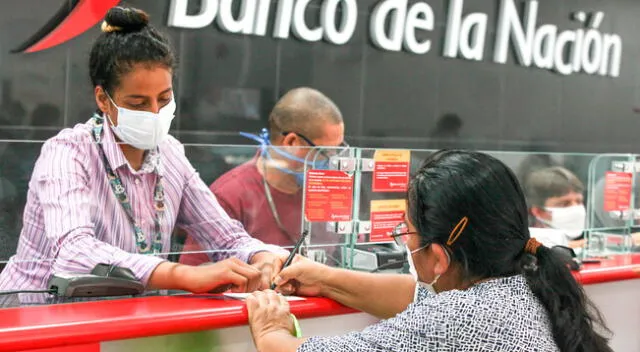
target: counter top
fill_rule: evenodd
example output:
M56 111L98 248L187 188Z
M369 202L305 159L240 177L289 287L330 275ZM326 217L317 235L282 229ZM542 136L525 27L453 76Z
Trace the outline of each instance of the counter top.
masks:
M614 281L618 281L636 279L640 279L640 253L625 255L616 255L609 258L601 258L599 263L585 263L579 272L574 272L574 277L584 285L603 283Z
M25 307L3 309L0 321L0 350L24 350L46 348L67 344L71 341L75 344L88 344L101 341L118 340L158 335L190 332L236 326L246 324L248 317L245 303L239 300L226 298L220 295L178 295L137 298ZM309 298L304 300L290 302L291 312L300 318L308 318L353 313L358 312L325 298Z
M179 295L177 296L158 296L102 301L11 308L3 309L0 321L0 350L25 350L55 347L67 344L89 344L104 341L117 340L206 330L243 325L247 323L247 311L244 302L219 295ZM585 285L624 280L640 279L640 254L614 256L610 259L604 259L599 263L585 264L580 272L574 274L577 280ZM301 319L307 318L356 313L357 311L325 298L308 298L304 300L290 302L292 312Z

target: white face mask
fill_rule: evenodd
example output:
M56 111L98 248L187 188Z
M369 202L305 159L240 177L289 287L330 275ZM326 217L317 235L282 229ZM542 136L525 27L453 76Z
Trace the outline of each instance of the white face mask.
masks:
M550 227L564 231L566 236L570 239L577 239L582 233L584 231L586 218L586 211L584 205L573 205L575 206L563 207L557 207L544 208L551 213L551 221L546 222Z
M109 118L114 132L123 142L142 150L148 150L156 148L167 136L176 108L175 100L173 96L170 102L156 113L145 111L131 110L117 106L113 100L107 95L112 103L118 109L118 125L114 126L113 121Z
M418 275L413 259L413 254L427 247L428 246L424 246L419 248L412 251L405 245L407 252L407 260L410 268L410 272L416 282L416 285L414 293L414 301L416 301L418 294L418 288L422 287L426 289L433 294L437 294L433 286L437 281L440 277L440 275L436 275L436 276L432 282L428 283L420 281ZM447 254L448 261L450 264L450 259L449 254L445 251L446 256Z

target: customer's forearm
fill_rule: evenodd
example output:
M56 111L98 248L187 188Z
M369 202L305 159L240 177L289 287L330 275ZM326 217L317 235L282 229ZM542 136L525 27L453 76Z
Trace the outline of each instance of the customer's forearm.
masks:
M392 317L405 310L412 301L416 283L410 275L390 274L374 274L342 269L331 269L327 274L321 294L326 297L333 299L345 305L362 311L383 319Z

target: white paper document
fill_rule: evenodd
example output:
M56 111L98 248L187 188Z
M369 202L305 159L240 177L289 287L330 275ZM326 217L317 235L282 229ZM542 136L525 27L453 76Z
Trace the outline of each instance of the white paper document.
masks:
M223 293L223 295L227 297L241 300L245 300L251 293ZM287 300L288 301L297 301L306 300L305 298L296 296L284 296Z

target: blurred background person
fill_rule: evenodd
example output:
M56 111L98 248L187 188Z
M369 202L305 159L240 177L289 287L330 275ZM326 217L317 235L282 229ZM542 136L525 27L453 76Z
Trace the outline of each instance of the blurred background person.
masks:
M573 248L580 248L584 245L583 234L586 223L586 211L584 203L584 185L571 171L559 166L554 166L534 171L527 176L524 183L524 187L529 213L529 225L534 228L552 229L552 231L532 231L541 241L544 237L545 243L549 245L567 245Z

